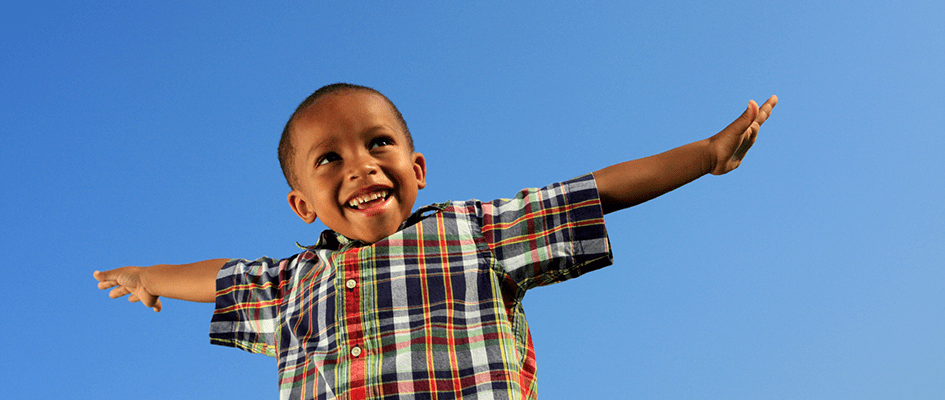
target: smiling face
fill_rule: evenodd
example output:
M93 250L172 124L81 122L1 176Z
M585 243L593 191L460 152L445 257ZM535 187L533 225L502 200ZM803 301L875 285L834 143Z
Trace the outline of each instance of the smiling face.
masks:
M329 95L319 100L298 116L293 125L294 168L298 178L296 186L288 195L290 206L307 224L319 217L325 225L348 238L373 243L393 234L411 213L419 189L425 187L425 161L422 154L413 152L398 118L393 115L392 109L382 97L366 91L352 90Z

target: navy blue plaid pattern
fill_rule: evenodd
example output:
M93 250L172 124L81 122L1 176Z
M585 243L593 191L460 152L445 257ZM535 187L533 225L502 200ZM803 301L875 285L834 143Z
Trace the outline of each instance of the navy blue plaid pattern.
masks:
M396 233L370 246L326 230L316 245L288 259L230 260L217 276L217 306L211 325L211 342L277 357L281 399L385 398L389 399L455 398L474 399L527 399L536 398L535 357L521 302L526 290L571 278L613 262L595 183L591 174L565 182L522 191L515 197L485 203L475 200L423 207Z

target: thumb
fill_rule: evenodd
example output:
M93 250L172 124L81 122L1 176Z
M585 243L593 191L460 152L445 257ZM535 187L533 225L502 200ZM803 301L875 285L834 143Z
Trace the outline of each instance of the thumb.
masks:
M137 290L133 295L129 297L129 301L134 302L139 301L146 306L153 309L156 312L160 312L162 307L161 302L159 297L149 293L145 290Z
M759 111L758 105L754 100L750 100L747 109L734 121L716 135L716 137L740 137L750 128L756 117Z
M757 116L759 110L759 106L757 104L754 100L750 100L747 109L734 121L730 124L728 128L734 129L738 131L738 132L742 132L749 128L754 121Z

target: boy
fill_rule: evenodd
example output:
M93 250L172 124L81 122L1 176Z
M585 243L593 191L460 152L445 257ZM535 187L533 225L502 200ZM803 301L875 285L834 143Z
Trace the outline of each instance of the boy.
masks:
M521 301L527 289L567 279L610 264L611 256L602 215L644 202L709 173L725 174L738 166L778 99L773 96L759 108L753 100L739 119L710 138L646 158L618 164L569 181L520 192L515 198L484 202L474 200L426 206L411 214L418 190L425 187L426 165L422 154L415 152L406 123L391 101L375 90L356 85L336 84L320 88L300 105L285 126L279 149L280 164L291 189L287 197L291 208L307 224L319 218L332 230L323 232L317 244L288 259L231 260L215 259L191 264L120 268L94 274L100 289L113 288L110 297L129 296L160 312L160 296L217 304L211 325L211 342L278 357L280 398L430 398L515 399L536 398L535 359Z

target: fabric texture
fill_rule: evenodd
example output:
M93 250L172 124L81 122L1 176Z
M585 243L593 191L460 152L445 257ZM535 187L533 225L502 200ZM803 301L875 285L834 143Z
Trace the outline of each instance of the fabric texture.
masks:
M317 244L288 259L230 260L218 274L216 309L211 323L210 342L276 357L279 371L279 391L281 399L416 399L439 398L487 399L532 399L537 397L535 356L521 301L528 289L561 281L610 264L612 259L595 182L590 174L569 181L521 191L515 198L483 202L474 200L421 207L396 234L370 245L348 239L331 231L324 231Z

